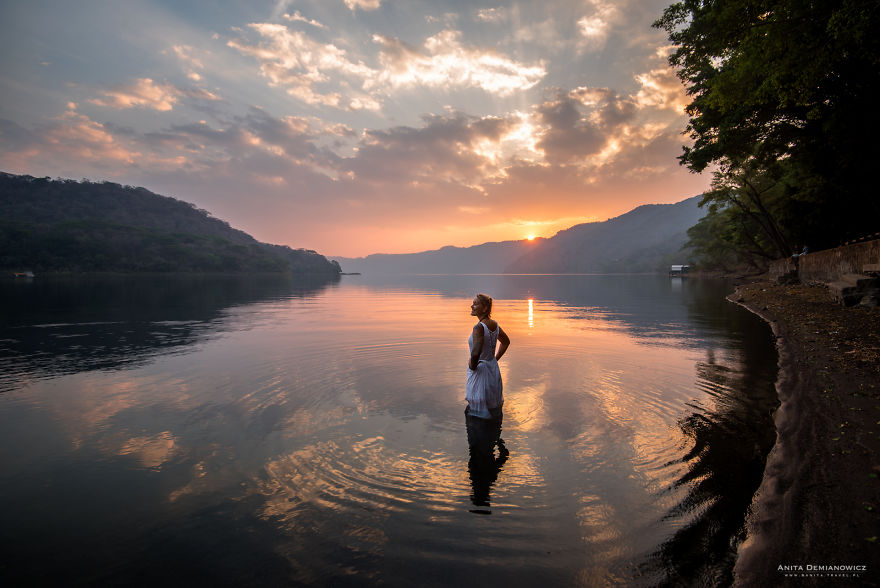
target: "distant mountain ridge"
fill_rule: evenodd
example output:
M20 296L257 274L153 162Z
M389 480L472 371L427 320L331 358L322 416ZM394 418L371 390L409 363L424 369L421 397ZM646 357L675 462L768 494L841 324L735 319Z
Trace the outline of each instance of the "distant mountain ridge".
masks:
M41 178L0 172L0 270L141 272L283 272L338 275L340 271L338 264L313 251L263 243L189 203L153 193L146 189L107 182L95 182Z
M501 273L502 269L522 255L526 254L533 242L523 241L492 242L470 247L446 246L438 250L407 254L374 254L361 258L334 257L346 272L409 273Z
M671 263L687 263L684 245L688 240L687 229L698 222L705 212L698 207L700 196L695 196L674 204L648 204L606 221L576 225L545 239L493 242L464 248L448 246L437 250L408 254L375 254L360 258L336 257L345 272L398 273L478 273L638 273L659 271Z
M542 242L532 251L507 266L506 271L517 273L545 272L550 273L619 273L655 271L672 262L682 263L682 248L688 239L687 230L701 219L705 212L699 208L700 195L674 204L650 204L640 206L627 213L603 222L581 224L559 232L553 237Z

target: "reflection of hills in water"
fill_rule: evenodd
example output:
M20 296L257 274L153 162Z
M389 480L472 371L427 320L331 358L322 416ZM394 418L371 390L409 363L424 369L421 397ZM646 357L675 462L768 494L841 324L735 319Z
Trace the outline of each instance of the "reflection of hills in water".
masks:
M12 281L0 282L0 305L13 311L4 314L0 323L0 371L6 375L0 383L0 391L18 387L25 378L53 376L97 369L113 369L142 364L157 355L182 352L195 343L224 330L223 315L232 307L268 300L312 296L338 281L338 277L295 277L279 275L252 275L247 277L227 275L164 275L160 276L135 276L44 278L26 282Z
M569 318L594 318L598 315L622 326L640 338L679 336L694 338L695 345L706 335L715 335L737 325L739 320L725 320L725 324L719 324L714 315L701 314L695 317L689 307L694 304L712 304L732 306L723 299L729 288L724 281L673 278L657 275L520 275L436 275L358 276L351 279L361 284L385 290L420 291L469 300L478 292L485 292L497 300L533 300L537 303L550 302L573 309ZM743 313L742 309L732 308L732 314Z
M646 575L663 578L651 584L661 586L700 585L729 585L733 583L732 572L739 543L744 539L746 517L753 497L762 479L766 458L776 439L772 413L778 405L775 389L777 370L777 354L766 352L773 349L768 326L758 320L743 320L744 310L718 297L695 297L688 306L696 321L710 316L730 334L735 351L734 360L718 357L711 348L705 361L697 364L697 384L711 399L712 406L688 405L692 412L679 420L678 425L690 442L690 448L679 461L687 468L673 486L687 488L685 495L666 515L667 519L686 522L664 542L641 568Z

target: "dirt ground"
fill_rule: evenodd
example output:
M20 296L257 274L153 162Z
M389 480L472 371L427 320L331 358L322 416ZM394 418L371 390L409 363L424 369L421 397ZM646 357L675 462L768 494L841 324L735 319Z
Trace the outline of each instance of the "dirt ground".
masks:
M855 307L845 308L836 303L824 285L778 285L766 281L740 285L729 298L760 315L772 325L780 355L780 376L776 386L782 403L775 416L778 442L769 455L763 481L751 509L746 542L741 546L735 570L737 586L777 586L880 585L880 421L880 308ZM864 569L830 569L817 566L864 566Z

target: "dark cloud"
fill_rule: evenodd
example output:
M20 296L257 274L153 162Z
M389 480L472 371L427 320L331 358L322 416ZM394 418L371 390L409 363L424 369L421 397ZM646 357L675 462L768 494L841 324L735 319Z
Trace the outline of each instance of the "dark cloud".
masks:
M546 161L555 164L570 164L582 163L592 156L598 155L613 137L619 133L621 126L631 122L637 115L638 107L631 98L625 98L608 89L598 89L580 88L569 92L558 92L556 97L537 106L536 111L540 121L547 129L538 146L544 150Z
M537 108L540 122L547 127L547 131L538 143L538 147L543 150L547 161L554 164L578 162L599 152L605 144L607 130L585 118L579 107L581 104L567 95L554 101L546 102Z
M598 114L599 125L609 131L614 129L623 124L631 122L637 114L638 108L635 102L629 98L622 98L614 94L609 93L608 97L602 102L597 112Z
M475 149L480 140L496 141L511 125L510 120L494 117L478 118L457 113L447 116L434 115L424 118L425 126L418 128L400 126L380 131L367 131L358 148L357 154L343 162L345 170L353 172L359 180L388 183L419 180L432 183L446 181L466 183L480 181L484 174L484 168L487 162Z
M314 143L321 134L312 129L308 122L302 119L278 119L259 109L251 109L246 116L236 119L236 124L257 136L262 141L269 145L282 149L287 156L300 160L306 160L325 165L334 165L339 158L331 151L319 149ZM349 130L349 136L354 134Z

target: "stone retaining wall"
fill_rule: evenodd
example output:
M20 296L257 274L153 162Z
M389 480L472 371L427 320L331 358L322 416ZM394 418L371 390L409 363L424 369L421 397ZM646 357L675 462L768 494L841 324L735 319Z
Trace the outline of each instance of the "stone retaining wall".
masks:
M771 278L777 281L797 271L797 276L802 283L813 282L831 282L839 280L845 274L853 273L857 274L862 273L864 265L880 263L880 239L875 239L799 256L798 258L788 258L772 261L769 270Z
M770 262L768 271L771 279L777 282L787 281L791 277L797 277L798 267L797 258L785 258L776 260Z

